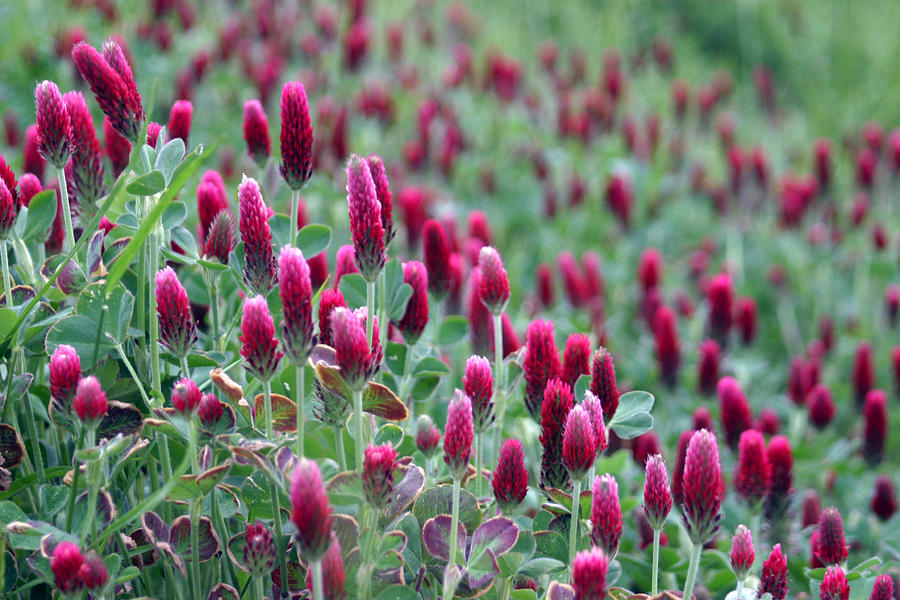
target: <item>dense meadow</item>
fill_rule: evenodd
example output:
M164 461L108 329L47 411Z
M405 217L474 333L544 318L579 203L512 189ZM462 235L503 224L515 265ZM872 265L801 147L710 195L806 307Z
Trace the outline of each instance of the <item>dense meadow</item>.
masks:
M626 600L649 598L879 600L900 599L900 521L896 493L900 455L900 276L900 111L889 100L900 82L895 40L900 10L893 2L782 2L583 3L320 0L147 1L71 0L0 5L5 41L0 52L0 552L0 587L7 598L208 598Z

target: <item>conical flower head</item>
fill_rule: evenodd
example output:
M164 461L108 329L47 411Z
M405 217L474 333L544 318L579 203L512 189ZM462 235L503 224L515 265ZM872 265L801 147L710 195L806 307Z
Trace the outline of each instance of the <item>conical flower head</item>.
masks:
M64 168L73 150L73 139L72 124L61 93L56 83L45 79L35 87L36 117L39 136L39 150L44 159L53 166L57 168Z
M763 564L762 572L756 596L761 597L767 593L772 595L773 600L784 600L788 590L787 581L787 560L784 554L782 553L780 544L776 544L768 557Z
M427 292L428 280L428 274L424 265L418 261L409 261L403 264L403 270L404 282L410 285L412 289L412 293L406 307L403 317L394 323L408 344L414 344L420 337L428 323L429 313L429 308Z
M281 124L280 142L282 157L281 174L288 186L293 190L299 190L312 175L312 160L313 132L308 101L303 83L292 81L284 84L281 99Z
M5 240L12 230L17 214L17 206L12 194L4 182L0 179L0 238Z
M73 347L62 343L54 351L49 362L49 376L51 396L61 403L65 407L70 407L75 394L76 388L81 378L82 373L79 356Z
M571 478L576 481L581 480L593 464L595 456L594 428L589 413L580 405L575 405L569 413L567 417L563 434L563 462Z
M601 402L595 395L588 390L585 390L585 394L581 404L588 414L592 423L596 456L598 457L608 448L608 439Z
M479 287L478 291L480 299L492 314L496 315L502 313L510 297L510 288L507 273L499 253L495 248L488 246L483 246L479 252L478 265L480 269Z
M561 367L560 360L554 337L554 330L553 321L536 319L529 324L526 336L526 352L524 364L524 376L526 383L525 399L526 407L533 418L537 418L542 412L541 408L544 398L544 392L549 381L561 375Z
M172 404L176 411L188 417L192 416L198 409L201 403L202 395L197 385L191 379L185 378L181 378L174 385L171 397Z
M251 577L265 577L273 570L276 558L276 551L273 534L258 518L254 523L247 523L243 551L245 566Z
M723 377L717 385L717 391L720 408L721 419L727 443L733 449L737 449L742 432L751 428L752 422L749 404L737 380L731 377Z
M698 387L700 392L705 395L710 395L715 392L717 383L719 378L721 355L721 346L714 340L710 339L702 342L699 349L699 354L697 370L698 370Z
M852 380L855 393L855 398L857 405L861 406L864 402L867 394L873 388L875 376L872 353L872 345L868 342L862 342L857 346L852 367Z
M307 571L306 580L306 585L310 600L344 600L347 596L345 566L343 560L341 547L337 535L332 531L331 538L331 543L322 561L322 574L323 582L322 586L324 597L320 599L313 594L314 586L311 569Z
M278 342L275 336L274 322L264 297L258 295L247 299L244 304L242 316L240 341L242 342L241 355L245 360L245 368L251 375L264 382L269 380L274 374L283 355L278 349Z
M739 582L744 581L752 568L755 557L753 542L750 530L745 526L741 524L737 528L734 535L729 556L730 557L731 567L736 577Z
M115 41L109 40L104 45L102 54L89 45L83 42L76 44L72 51L73 60L79 72L89 84L101 109L108 118L113 128L133 145L142 142L139 138L144 119L144 113L131 70L121 49Z
M739 445L739 455L734 484L739 496L752 506L760 502L767 494L771 485L771 468L765 448L765 440L759 431L752 429L744 431L741 435Z
M493 380L490 363L486 357L474 355L467 360L464 374L462 379L465 392L472 402L472 406L475 432L482 433L494 422L493 405Z
M672 483L671 487L672 491L673 501L676 505L681 505L683 501L683 476L688 446L692 437L695 432L694 430L686 430L681 433L677 444L676 459L672 474Z
M418 419L416 427L416 448L428 459L434 457L438 451L441 437L441 434L434 424L431 418L427 415L421 415Z
M677 329L677 319L674 311L666 305L660 305L655 309L652 324L653 329L656 355L662 380L666 386L673 387L677 381L678 369L681 361L680 346Z
M771 439L766 450L767 456L771 469L771 484L766 501L766 508L767 514L772 515L780 514L789 500L793 484L792 474L793 460L792 449L789 441L785 436L777 435Z
M393 473L396 461L396 452L391 444L388 442L378 446L370 445L365 448L362 478L362 483L364 494L369 505L379 510L386 509L393 489L394 480Z
M823 564L828 565L840 564L848 557L848 549L845 538L843 523L840 513L836 507L832 506L825 509L821 515L818 528L818 541L816 549L816 554Z
M473 419L471 401L462 391L456 389L449 405L443 445L444 453L444 461L448 465L451 475L454 479L461 480L465 474L468 466L474 434L473 427Z
M672 507L672 496L670 491L667 470L663 457L659 454L654 454L648 458L645 469L644 502L643 506L648 520L654 529L661 530Z
M832 395L829 389L823 384L818 384L811 389L806 398L806 402L809 419L812 425L820 430L825 428L830 423L834 416L836 409Z
M103 417L107 414L108 404L106 395L96 377L92 375L80 380L77 386L73 402L73 408L79 419L89 427L95 427Z
M301 457L294 469L291 482L290 496L291 500L291 518L297 530L295 538L299 545L301 556L307 561L321 560L328 549L331 539L332 522L331 509L318 465L312 460Z
M820 587L820 600L848 600L850 591L846 576L843 570L840 566L835 565L827 567L825 575Z
M224 182L220 174L214 170L208 170L203 176L196 189L197 209L200 227L200 237L202 243L208 234L214 219L220 211L231 211Z
M581 375L590 373L590 363L591 357L590 340L588 336L584 334L574 333L567 338L563 355L562 380L574 388L577 381Z
M384 231L381 215L381 207L378 200L374 182L367 162L358 155L353 154L347 164L347 194L351 233L355 255L355 263L360 273L367 282L374 282L383 268L386 261Z
M693 543L702 544L709 540L717 529L721 517L720 510L724 495L724 482L722 477L718 446L714 435L706 429L693 433L687 449L682 483L684 520Z
M606 600L606 579L608 567L608 560L602 549L595 547L589 550L580 552L575 556L573 566L572 585L575 591L575 599L580 600Z
M501 512L508 515L524 500L528 490L528 475L525 467L523 450L520 440L509 439L504 442L500 450L497 468L494 472L492 482L494 497Z
M104 149L106 154L109 158L113 168L113 174L116 178L127 167L131 148L129 141L116 130L108 116L104 116L103 126L104 142L105 146Z
M888 574L881 574L876 579L869 600L892 600L894 597L894 586L892 577Z
M728 347L728 335L733 321L733 310L734 292L730 275L722 273L712 277L707 288L707 299L709 306L708 328L711 337L717 341L724 347Z
M593 545L599 547L609 556L614 557L618 550L623 527L623 519L619 499L616 479L610 473L595 477L592 487L591 532L591 541Z
M197 338L196 326L190 311L190 303L186 292L173 269L167 266L155 275L156 290L157 312L159 322L160 342L174 355L179 358L187 356Z
M341 375L352 390L361 390L367 382L374 358L366 338L365 326L354 312L346 308L338 307L331 312L331 332L335 350L337 362L340 367Z
M897 511L898 505L895 488L892 478L888 475L879 475L876 479L871 504L872 511L877 517L883 521L890 519Z
M164 145L167 141L164 134L162 141L159 136L163 129L163 125L154 121L149 121L147 128L147 132L146 145L155 148L160 145Z
M557 378L552 378L546 386L541 407L541 432L540 441L542 445L541 480L542 489L552 488L565 489L569 487L569 478L568 473L563 464L563 439L564 425L574 403L571 388Z
M78 576L85 588L89 590L98 590L104 587L108 579L108 572L102 558L91 550L84 558L84 561L80 567Z
M346 302L342 293L339 289L326 289L322 291L319 303L318 315L319 331L319 343L333 347L335 344L332 336L331 319L333 310L338 307L347 308Z
M100 146L96 136L92 117L82 94L76 91L69 91L62 97L72 126L72 141L73 151L71 159L66 166L66 177L70 192L77 201L82 210L89 209L88 215L92 214L94 202L105 194L104 168Z
M618 407L619 399L619 393L617 388L615 371L611 355L606 348L601 347L594 353L591 363L591 378L590 391L600 400L604 416L608 422L612 420Z
M2 182L10 193L16 206L21 205L28 206L28 201L17 198L17 186L23 182L17 182L14 172L1 154L0 156L0 182ZM26 173L22 176L22 180L25 180L29 174L33 180L37 185L36 191L28 197L29 201L33 195L42 190L40 179L32 174L28 173L26 168ZM30 184L21 185L22 196L26 194L26 189Z
M376 193L381 209L381 214L382 224L385 235L385 246L388 246L396 234L396 230L394 226L392 210L392 194L390 189L385 167L384 162L380 156L372 154L366 158L375 187Z
M50 568L53 573L55 586L62 594L71 594L79 592L84 586L79 574L85 559L77 545L68 541L62 541L55 547L50 562Z
M265 164L271 153L271 147L267 117L259 100L252 99L245 102L243 106L243 134L247 147L248 155L261 167Z
M872 389L867 393L863 409L863 454L869 465L877 465L883 461L888 425L887 397L884 391Z
M281 250L278 261L280 289L279 291L283 307L282 338L286 356L298 368L302 368L316 342L312 317L312 290L309 267L300 249L285 245Z
M198 414L201 424L207 427L214 428L220 421L224 415L224 409L220 400L212 393L207 393L202 395L198 409Z
M260 294L266 295L277 282L276 263L272 246L272 236L268 220L269 216L268 209L263 200L258 183L253 179L245 176L239 188L239 226L241 238L244 245L244 280L250 288Z
M206 258L215 258L222 264L228 264L231 251L235 248L237 241L237 233L233 215L229 210L221 210L213 219L211 223L203 245L203 253Z
M180 99L175 101L170 111L169 121L167 125L167 133L170 140L178 138L187 146L192 122L193 106L189 100Z
M609 566L609 562L602 550L596 547L575 554L575 560L572 564L572 586L575 590L575 599L580 600L606 600L606 573Z
M428 219L422 227L423 245L423 261L428 272L428 290L434 297L438 301L442 300L451 287L451 269L450 265L451 251L445 228L439 221Z

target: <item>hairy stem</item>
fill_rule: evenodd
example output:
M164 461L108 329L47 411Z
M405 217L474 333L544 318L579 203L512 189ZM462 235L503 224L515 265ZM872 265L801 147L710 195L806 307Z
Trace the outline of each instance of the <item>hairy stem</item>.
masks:
M56 167L57 175L59 183L61 203L61 207L63 214L64 225L66 238L66 249L70 249L75 246L75 242L73 230L67 184L64 167Z
M313 573L312 580L313 578L313 600L324 600L323 582L322 565L322 560L312 561L311 565Z
M453 478L450 539L449 558L447 566L448 570L456 568L456 558L458 534L459 510L460 489L461 481L457 476ZM454 589L448 589L446 575L443 593L444 600L448 600L453 597L456 587L454 578L451 587Z
M269 380L261 382L263 383L264 398L264 411L266 439L271 442L274 438L272 416L271 385Z
M149 237L148 251L149 255L149 272L148 282L150 286L148 297L149 297L149 319L151 362L152 386L155 391L161 393L161 382L159 338L159 323L156 315L157 309L155 276L159 268L159 260L160 242L159 227L158 223Z
M45 482L45 475L41 445L30 399L27 394L24 399L24 409L26 421L31 439L36 471L40 483ZM12 371L10 371L9 376L12 377Z
M654 529L653 534L652 559L651 588L651 596L655 596L658 591L658 567L660 543L660 530Z
M684 599L690 600L692 592L694 587L702 549L702 544L698 543L693 543L692 548L690 562L687 574L683 596Z
M305 403L305 366L302 364L295 367L295 381L297 390L296 421L296 445L295 454L299 457L304 456L304 431L305 425L304 421Z
M201 591L201 575L199 555L199 537L200 521L202 510L202 498L193 498L190 505L191 535L191 557L192 587L194 598L202 598ZM194 455L197 452L192 451Z
M347 464L345 448L343 436L343 427L335 427L336 444L338 455L338 461L342 472L347 470Z
M362 398L362 390L356 390L352 392L353 398L353 404L355 432L355 447L356 469L361 475L363 468L364 445L365 446L363 431Z
M13 304L13 301L11 293L10 274L7 252L7 242L5 238L0 241L0 258L2 258L2 268L3 282L5 297L5 302L7 307L12 308Z
M279 559L279 566L281 574L281 580L287 587L288 577L288 573L286 559L286 552L283 543L283 533L280 506L280 493L274 481L270 479L270 493L272 500L272 506L274 518L274 522L276 549Z
M494 341L494 409L496 412L496 421L494 445L497 452L499 452L502 424L505 412L504 389L504 383L502 365L503 354L502 347L502 318L500 314L493 315Z
M296 247L298 232L299 202L300 193L299 189L291 189L291 199L290 234L290 244L292 247Z
M573 569L574 560L577 547L578 533L579 525L578 520L578 516L580 505L580 499L582 484L581 478L575 478L573 485L573 491L569 538L569 569Z

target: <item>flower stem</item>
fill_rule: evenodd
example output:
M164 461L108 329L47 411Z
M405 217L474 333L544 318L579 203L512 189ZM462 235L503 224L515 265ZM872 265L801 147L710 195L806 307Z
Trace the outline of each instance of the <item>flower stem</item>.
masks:
M338 461L342 472L347 470L347 463L343 435L343 427L335 427L336 444L338 455Z
M2 258L2 267L3 283L5 296L6 306L12 309L13 301L11 293L10 274L7 252L7 242L5 238L0 241L0 258Z
M266 438L268 441L272 441L274 437L273 429L272 416L271 385L269 380L262 381L264 394L264 411Z
M191 377L190 371L188 363L186 356L182 356L180 359L180 363L184 378L190 379Z
M193 498L190 505L191 535L191 560L192 584L193 594L195 598L202 598L201 591L201 576L199 554L199 537L200 521L202 510L202 498ZM194 455L197 452L193 451Z
M581 478L575 478L573 485L573 490L571 516L569 536L569 569L573 568L575 555L577 547L579 523L578 516L580 505L580 499L582 484Z
M159 224L157 224L149 237L148 251L149 255L149 272L148 282L150 287L149 292L149 313L148 318L150 334L151 368L153 390L161 394L161 382L159 338L159 324L156 313L157 309L155 276L159 268L159 253L160 249Z
M142 398L146 405L147 410L149 410L151 406L150 400L144 389L143 383L136 373L134 368L123 349L121 343L116 343L115 347L126 368L139 391Z
M264 577L254 576L253 579L255 594L255 598L258 600L265 600L264 583Z
M388 321L387 317L386 294L386 272L383 268L378 277L379 304L378 308L379 330L379 339L381 347L385 348Z
M693 590L699 565L699 562L702 549L702 544L693 542L689 567L687 574L683 596L684 599L690 600Z
M63 214L64 224L67 244L65 248L70 249L75 246L75 242L71 217L70 204L68 194L67 184L64 167L57 167L56 169L59 182L61 203Z
M652 559L651 590L652 588L651 596L655 596L658 591L658 567L660 543L660 530L654 529L653 534Z
M85 511L85 518L82 524L81 539L81 545L86 546L87 537L91 530L97 501L98 491L98 482L96 480L95 462L86 464L86 472L88 491L87 505ZM95 444L95 430L89 427L86 432L85 448L92 448Z
M482 496L483 488L482 474L483 464L483 439L484 435L483 432L478 432L476 439L476 471L475 475L476 487L476 498L480 498Z
M34 457L34 461L39 482L43 483L45 480L45 475L40 441L31 403L27 394L24 399L24 409L26 421L31 438Z
M217 494L217 489L214 487L210 492L211 505L212 509L213 517L223 539L230 539L230 534L226 523L223 517ZM222 561L226 564L230 579L231 585L235 585L238 580L235 572L235 568L231 561Z
M298 234L298 225L297 225L299 213L299 198L300 194L299 189L291 189L291 205L290 237L290 245L295 248Z
M74 509L75 499L77 495L78 491L80 475L80 466L73 460L73 479L70 488L66 511L65 528L66 531L71 531L71 526ZM82 428L79 434L78 443L75 449L83 447L85 436L85 430Z
M352 392L353 398L354 423L355 427L355 448L356 470L362 474L363 466L364 445L365 446L363 431L362 398L362 390L356 390Z
M270 479L270 494L272 499L273 519L275 534L276 549L279 559L281 576L281 580L286 587L288 579L288 573L286 561L286 553L283 544L283 533L280 509L280 492L275 484L274 480Z
M449 554L449 558L447 566L447 570L456 568L456 557L458 533L460 491L461 482L459 478L453 477L450 539ZM446 600L452 598L456 585L456 578L453 579L452 589L448 589L446 575L443 593L443 598Z
M501 314L493 314L494 342L494 358L495 362L494 369L494 403L496 414L496 423L494 445L499 452L502 424L505 413L504 389L504 385L502 365L503 354L502 347L502 319Z
M366 288L367 315L366 320L366 340L371 349L374 322L375 306L375 282L366 281Z
M295 454L299 457L304 457L304 431L305 425L304 421L305 403L305 365L301 364L296 366L295 380L297 390L296 419L296 449Z
M742 598L744 585L744 581L741 579L737 581L736 594L737 600L741 600Z
M313 600L324 600L322 565L321 559L316 561L312 561L311 565L313 574L312 578L313 580Z

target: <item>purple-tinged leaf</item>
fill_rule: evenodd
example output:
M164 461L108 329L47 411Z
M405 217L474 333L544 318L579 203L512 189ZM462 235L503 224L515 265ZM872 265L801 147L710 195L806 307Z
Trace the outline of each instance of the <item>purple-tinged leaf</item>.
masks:
M296 404L288 398L280 394L272 394L271 395L272 419L272 424L275 431L279 433L291 433L296 432ZM254 413L259 421L263 419L265 413L264 408L265 404L264 399L264 394L257 394L254 399Z
M207 597L207 600L240 600L240 593L233 587L224 583L219 583L212 589Z
M314 367L320 362L328 365L335 366L337 365L336 352L332 347L322 344L317 344L312 350L309 357L309 361Z
M439 515L425 522L422 532L424 544L430 554L445 561L449 561L450 535L452 520L450 515ZM462 523L457 523L457 555L460 559L464 559L464 554L466 542L466 533L465 528Z
M481 551L488 550L497 556L510 550L515 544L518 537L518 526L510 519L503 517L495 517L482 523L473 534L469 553L471 557L477 559Z
M556 581L553 581L548 588L547 595L548 600L575 600L575 590L569 585L560 583Z
M381 520L382 526L393 521L411 505L419 496L424 488L424 469L413 464L407 466L394 469L394 484L391 495L389 496L386 509L382 515Z
M373 382L369 382L363 392L363 410L378 417L391 421L402 421L407 419L409 415L408 409L390 389L384 385Z
M192 560L191 542L190 538L192 524L189 516L184 515L177 518L173 523L170 534L170 543L177 553L187 561ZM220 541L218 535L213 528L211 520L206 517L201 517L199 525L199 562L205 562L213 558L220 549Z
M474 562L469 562L466 567L466 573L469 587L473 590L478 590L489 587L500 571L495 555L488 549L483 552Z

